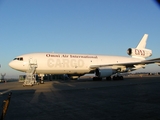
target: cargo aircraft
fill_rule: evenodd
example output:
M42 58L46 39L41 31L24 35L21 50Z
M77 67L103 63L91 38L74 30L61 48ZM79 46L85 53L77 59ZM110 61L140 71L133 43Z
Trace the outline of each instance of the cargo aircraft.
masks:
M120 73L128 72L136 70L141 68L145 68L146 65L149 64L157 63L159 66L160 60L160 58L146 60L146 58L151 56L152 54L152 50L144 48L146 47L146 43L148 36L148 34L144 34L144 35L140 41L136 48L129 48L127 51L128 55L131 57L113 56L100 55L80 54L76 54L56 53L34 53L26 54L18 56L12 60L9 64L10 67L16 70L24 72L30 71L31 74L37 72L35 73L39 75L50 74L66 74L70 77L73 78L77 78L85 74L90 73L95 73L95 77L93 77L93 81L94 80L105 78L107 80L123 79L123 77Z

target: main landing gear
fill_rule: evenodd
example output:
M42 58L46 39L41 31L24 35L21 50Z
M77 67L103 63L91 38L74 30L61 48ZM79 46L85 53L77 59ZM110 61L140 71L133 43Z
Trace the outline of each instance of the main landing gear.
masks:
M123 76L120 76L116 75L115 77L114 75L112 79L115 80L123 80L124 79Z
M114 75L112 79L115 80L123 80L124 79L122 75L119 73L118 73Z
M111 76L107 77L106 78L107 81L114 80L123 80L124 79L123 76L119 75L114 75L111 79ZM100 81L104 78L101 77L93 77L93 81Z

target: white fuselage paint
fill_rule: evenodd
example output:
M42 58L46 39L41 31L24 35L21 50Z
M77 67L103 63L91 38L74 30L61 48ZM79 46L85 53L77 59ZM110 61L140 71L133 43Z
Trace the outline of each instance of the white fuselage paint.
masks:
M83 68L84 67L84 63L83 59L56 59L50 58L52 59L48 59L47 62L47 66L51 68L75 68L73 67L77 68L75 67Z
M20 60L16 59L10 62L9 65L10 67L19 71L26 72L29 68L29 63L35 63L37 64L36 73L43 74L83 74L88 73L92 70L90 67L90 66L95 65L97 65L121 63L138 62L142 60L140 59L128 57L114 56L95 55L74 54L70 54L54 53L33 53L31 54L27 54L16 57L17 58L23 58L23 60Z

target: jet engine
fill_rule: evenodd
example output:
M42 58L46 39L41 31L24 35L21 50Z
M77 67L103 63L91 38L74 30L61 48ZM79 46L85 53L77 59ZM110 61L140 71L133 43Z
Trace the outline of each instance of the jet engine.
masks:
M152 54L152 50L148 49L140 49L134 48L130 48L127 50L127 54L131 56L134 56L146 58L151 56Z
M105 67L99 67L101 68L97 68L95 72L95 75L99 77L108 77L114 74L115 72L116 71L111 68Z

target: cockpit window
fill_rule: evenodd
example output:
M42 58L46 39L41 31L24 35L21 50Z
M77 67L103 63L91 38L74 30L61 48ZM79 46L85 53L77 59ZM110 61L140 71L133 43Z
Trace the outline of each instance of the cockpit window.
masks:
M12 60L16 60L23 61L23 57L18 57L20 58L15 58Z
M23 58L21 56L20 61L23 61Z

